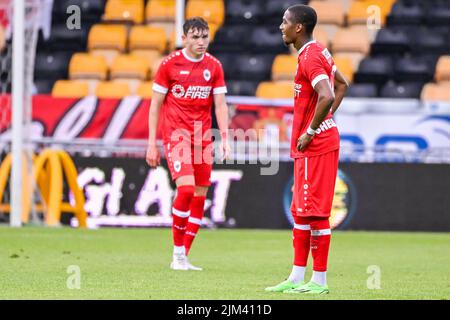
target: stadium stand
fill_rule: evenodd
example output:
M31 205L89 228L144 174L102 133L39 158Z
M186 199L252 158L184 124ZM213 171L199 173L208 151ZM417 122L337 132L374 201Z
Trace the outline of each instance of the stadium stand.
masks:
M89 85L86 83L81 81L63 80L58 80L53 87L52 92L52 97L75 98L81 98L89 94Z
M127 96L131 94L130 86L126 83L120 82L104 81L106 82L99 82L95 90L95 95L100 98L122 98Z
M450 37L448 30L450 18L450 3L446 0L421 1L417 0L273 0L256 1L240 0L187 0L186 5L186 17L202 16L209 22L213 40L209 51L223 63L229 95L242 95L255 96L259 83L292 79L297 51L284 47L278 27L283 13L291 4L308 3L318 11L319 19L314 35L317 40L329 48L339 69L353 83L348 95L358 97L427 97L440 90L440 83L450 80L449 72ZM146 77L138 77L139 81L148 81L153 79L160 62L175 46L174 42L175 0L95 0L91 1L75 0L56 1L53 10L53 25L51 39L40 39L36 68L41 74L36 73L35 85L39 93L45 93L56 79L67 79L67 68L63 62L84 51L105 57L107 65L106 78L103 64L100 78L94 79L82 76L82 66L77 72L81 73L73 76L70 68L68 79L81 79L85 81L118 80L109 73L115 57L126 54L145 58L148 72ZM69 4L81 5L83 9L82 29L68 32L63 23L65 10ZM367 29L367 16L378 9L380 13L380 30ZM427 83L436 84L427 91L421 94L422 87ZM130 91L137 92L137 81ZM95 83L89 87L92 94ZM93 68L93 73L98 72L98 68Z

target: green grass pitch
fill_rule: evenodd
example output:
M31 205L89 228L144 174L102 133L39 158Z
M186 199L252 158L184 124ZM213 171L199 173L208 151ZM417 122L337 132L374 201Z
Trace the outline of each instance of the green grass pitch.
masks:
M328 279L330 295L316 297L265 292L264 288L284 280L290 272L292 257L291 231L243 230L201 230L192 250L190 259L192 263L203 267L205 271L174 271L169 269L172 248L170 229L115 229L81 230L66 228L51 228L25 227L18 230L0 226L0 299L224 299L275 299L279 300L290 299L450 299L450 234L441 233L333 232L329 264ZM67 281L74 273L68 273L68 266L77 265L80 271L80 289L68 289ZM368 278L375 275L367 272L373 265L378 266L380 273L380 289L367 289ZM311 268L307 273L307 280L311 275Z

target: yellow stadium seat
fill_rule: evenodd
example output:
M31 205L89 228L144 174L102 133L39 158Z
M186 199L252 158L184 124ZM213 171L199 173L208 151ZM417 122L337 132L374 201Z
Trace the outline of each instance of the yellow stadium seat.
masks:
M143 23L144 19L144 0L108 0L105 7L105 12L101 20L115 22L129 22L139 24Z
M110 73L110 77L112 80L120 78L145 80L148 78L150 67L149 63L144 57L132 55L127 55L123 54L125 55L120 55L115 58L111 66Z
M328 35L326 31L321 25L317 25L314 30L313 35L314 39L315 39L324 46L327 47L329 46L329 40Z
M340 72L345 76L348 81L352 82L353 80L353 72L354 74L353 64L351 58L342 55L340 56L334 57L334 62Z
M127 35L127 30L126 26L122 25L113 25L95 24L91 29L89 33L88 40L88 46L89 50L96 49L113 49L119 51L123 51L126 49Z
M272 81L283 80L288 80L293 81L296 73L297 67L297 56L293 55L277 55L274 60L272 67Z
M285 99L294 97L293 85L293 81L283 81L271 82L265 81L267 82L261 82L258 86L256 92L256 97L260 98L271 99Z
M176 5L176 0L149 0L146 9L146 22L164 21L173 22L175 21Z
M149 68L152 69L152 67L155 61L159 61L160 60L162 56L160 52L156 50L134 50L130 52L131 55L138 56L142 57L147 60L148 64L151 67ZM150 69L150 77L153 71L151 70Z
M335 56L338 54L344 54L352 59L353 69L356 70L362 58L368 54L370 47L369 33L366 28L356 27L351 27L349 28L343 28L338 31L335 37L332 42L332 47L333 55Z
M421 99L425 101L450 101L450 83L439 84L431 83L427 83L423 88L421 94Z
M314 8L317 14L318 20L318 24L333 24L341 26L345 23L345 13L343 5L341 3L333 1L324 1L314 0L309 3L310 6Z
M441 82L446 81L450 81L450 55L445 55L447 56L441 56L438 60L437 64L436 65L435 77L436 81Z
M89 87L87 83L79 81L65 80L59 80L55 82L52 91L52 96L59 98L81 98L89 95Z
M138 86L137 91L137 95L145 99L148 99L152 97L153 89L152 90L153 82L154 81L145 81L147 82L143 82Z
M348 12L347 19L349 25L356 24L362 24L366 25L369 18L378 12L377 10L379 9L381 26L385 24L386 16L388 15L395 0L364 0L360 1L353 1Z
M223 0L191 0L187 2L186 11L186 18L198 17L202 17L209 23L213 23L220 26L223 24L225 16L225 10Z
M75 53L72 57L70 61L69 68L69 78L73 80L80 79L91 79L104 80L107 78L108 68L107 63L105 58L101 56L98 56L87 53Z
M122 98L127 96L131 94L130 88L129 88L128 84L119 82L113 82L108 81L104 82L100 82L97 86L95 91L95 95L100 98Z
M150 79L154 79L159 68L159 67L162 62L167 56L162 56L155 60L154 60L150 67L151 70Z
M129 40L129 50L142 49L156 49L161 53L166 51L167 43L166 35L164 28L160 27L148 26L136 26L131 29Z

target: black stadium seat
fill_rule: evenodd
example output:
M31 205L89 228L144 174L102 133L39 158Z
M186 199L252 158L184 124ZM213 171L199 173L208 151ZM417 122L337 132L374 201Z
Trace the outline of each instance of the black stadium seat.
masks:
M272 53L276 54L285 53L289 53L289 49L283 42L280 30L277 28L270 28L265 26L261 26L254 29L251 35L250 40L250 48L253 52L258 53L264 52L265 53Z
M380 57L365 58L360 62L357 73L354 76L354 83L375 83L379 84L384 83L392 76L393 66L393 62L391 57L387 56L378 56Z
M434 69L431 69L428 63L421 58L413 57L405 57L397 60L395 64L394 76L394 80L399 82L406 81L412 81L423 82L432 81L434 73Z
M250 46L249 43L249 39L252 33L252 28L247 26L241 25L231 25L220 28L215 34L214 41L211 45L210 50L212 54L219 52L237 52L248 51Z
M418 25L422 23L424 19L424 8L418 4L414 3L410 5L400 2L396 2L393 6L390 13L387 17L387 22L389 26L394 25L403 25L407 24L412 25Z
M226 12L226 19L227 23L235 24L239 24L246 23L246 24L253 23L261 23L264 14L265 4L264 0L257 1L249 0L227 0L225 4Z
M374 42L371 47L371 51L373 54L384 53L403 53L409 51L411 44L408 36L406 32L400 29L384 28L378 32Z
M356 83L350 85L348 90L346 96L351 97L355 97L368 98L377 97L377 87L375 84L371 83Z
M81 10L81 19L82 23L89 23L91 24L100 21L104 11L106 0L55 0L53 6L52 17L54 21L65 22L71 13L67 13L67 9L72 5L78 6Z
M283 15L287 8L293 5L300 4L307 4L309 0L267 0L264 15L265 13L265 21L268 21L269 23L278 25L281 24Z
M423 85L423 83L412 82L396 83L391 81L382 87L380 96L384 98L410 98L419 99L420 95Z
M53 25L50 39L46 40L40 39L39 40L38 50L57 51L86 51L86 47L88 31L88 27L83 24L81 29L69 30L65 24Z
M50 94L54 85L55 81L53 80L39 79L41 80L37 80L34 82L35 88L38 91L35 93L40 94Z
M228 80L227 83L228 94L230 95L243 96L255 96L256 91L258 84L259 83L254 81L238 80Z
M271 69L272 65L275 55L265 54L254 55L250 54L243 55L237 55L236 67L239 72L235 72L232 79L242 80L259 81L269 80L271 76Z
M40 80L40 79L53 80L62 79L66 79L68 75L68 65L71 57L71 53L65 52L60 52L50 53L42 52L37 55L35 62L35 79Z

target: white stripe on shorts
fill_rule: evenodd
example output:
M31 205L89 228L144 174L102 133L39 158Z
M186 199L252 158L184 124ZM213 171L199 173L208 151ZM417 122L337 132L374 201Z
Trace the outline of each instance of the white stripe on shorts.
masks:
M322 229L320 230L312 230L311 233L312 236L316 236L331 235L331 229Z
M311 230L310 227L310 225L304 225L298 224L294 224L294 228L296 229L303 230L308 231L306 230Z

